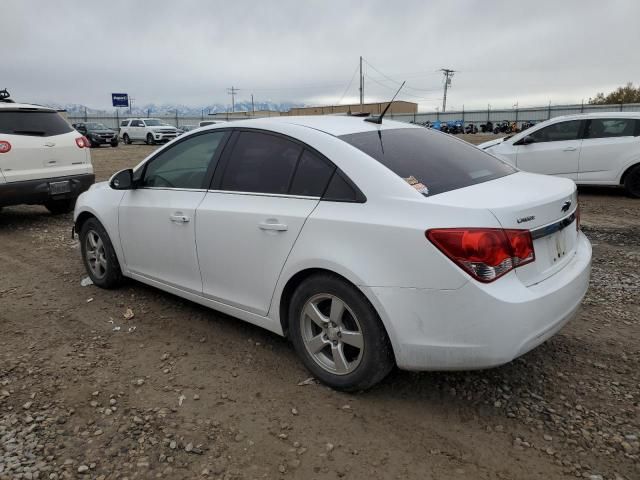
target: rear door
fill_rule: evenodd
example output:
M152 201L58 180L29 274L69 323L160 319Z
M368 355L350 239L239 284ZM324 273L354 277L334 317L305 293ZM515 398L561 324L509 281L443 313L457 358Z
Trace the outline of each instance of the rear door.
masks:
M613 118L596 118L587 120L585 132L580 155L580 170L578 176L578 182L617 182L622 169L634 155L637 159L640 155L640 120L631 118Z
M285 262L307 218L316 206L335 168L330 162L298 143L283 136L257 131L243 131L235 134L233 148L220 166L214 180L215 190L210 190L197 210L196 238L204 293L206 297L261 315L267 315L276 283Z
M137 140L145 138L144 130L145 130L143 122L140 120L132 120L128 129L130 139L137 139Z
M529 172L559 176L576 180L578 176L581 140L581 134L584 122L580 120L570 120L556 123L531 132L529 136L533 138L534 143L517 145L516 165L519 169Z
M80 136L56 111L39 109L18 107L0 109L0 140L8 141L12 146L11 150L0 158L0 170L7 182L23 181L38 178L50 178L90 172L90 160L86 149L78 147L76 140Z

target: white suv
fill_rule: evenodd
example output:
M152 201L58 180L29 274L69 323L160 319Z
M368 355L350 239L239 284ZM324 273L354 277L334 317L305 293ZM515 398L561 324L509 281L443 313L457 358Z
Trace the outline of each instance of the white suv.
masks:
M77 197L94 183L94 174L89 151L89 141L70 126L55 110L41 106L15 103L7 98L8 94L0 95L0 207L23 204L36 204L43 205L54 214L72 212Z
M622 185L630 196L640 198L640 112L600 112L557 117L538 124L518 134L478 145L481 148L506 160L521 170L570 178L580 185Z
M169 141L177 137L179 132L177 128L167 124L158 119L150 118L137 118L124 120L120 123L120 130L119 134L126 144L130 144L135 140L139 140L151 145L157 142Z

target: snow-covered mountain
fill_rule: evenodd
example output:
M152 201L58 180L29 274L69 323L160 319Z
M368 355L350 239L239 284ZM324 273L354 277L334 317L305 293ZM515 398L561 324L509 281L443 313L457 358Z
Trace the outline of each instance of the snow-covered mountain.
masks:
M222 104L214 104L202 106L190 106L179 104L149 104L137 106L134 102L134 107L132 111L132 115L175 115L177 110L178 117L206 115L210 113L217 113L231 111L231 106ZM58 109L63 109L67 111L69 115L80 115L85 113L90 114L113 114L114 109L97 109L79 104L67 104L63 105L55 102L46 102L46 105ZM287 111L294 107L306 106L301 103L284 102L280 103L266 101L268 102L255 102L254 105L255 110L264 110ZM246 111L251 111L251 102L243 101L239 101L235 103L235 112ZM129 113L128 109L121 109L122 113Z

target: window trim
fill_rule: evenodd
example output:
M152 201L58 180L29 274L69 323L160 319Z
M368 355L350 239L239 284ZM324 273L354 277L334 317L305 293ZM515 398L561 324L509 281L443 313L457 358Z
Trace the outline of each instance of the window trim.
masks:
M328 201L346 203L365 203L367 199L360 189L337 165L316 149L304 142L298 139L282 133L264 129L247 127L228 127L232 132L225 146L224 151L218 161L217 166L207 190L213 193L221 193L264 196L271 196L283 198L314 199L319 199L322 201ZM251 192L228 190L221 189L222 180L238 140L242 132L260 133L277 137L293 142L302 148L291 176L289 182L286 194L278 194L259 192ZM303 154L307 150L334 168L334 170L323 192L322 196L306 196L290 194L293 181ZM354 191L356 195L356 200L337 200L325 199L324 195L330 184L335 174L339 174Z
M140 169L136 170L134 174L134 187L138 189L171 190L194 191L206 191L208 186L219 163L223 152L226 148L230 135L229 129L217 129L204 131L182 137L166 148L162 149L157 152L142 165ZM169 187L149 187L141 184L142 180L146 174L147 169L149 164L156 160L160 156L174 148L178 145L193 138L200 136L219 132L222 131L224 135L218 148L210 160L208 167L202 182L201 188ZM138 171L140 171L140 175L137 176Z

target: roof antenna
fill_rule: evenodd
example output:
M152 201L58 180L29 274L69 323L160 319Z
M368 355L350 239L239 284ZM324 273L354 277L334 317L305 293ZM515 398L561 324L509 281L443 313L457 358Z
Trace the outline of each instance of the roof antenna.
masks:
M381 114L377 116L373 116L365 118L364 121L366 121L377 124L381 124L384 116L388 110L398 94L403 87L406 82L407 81L403 81L396 93L391 100L387 105Z

